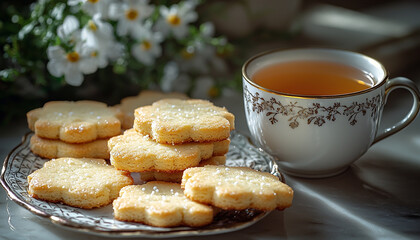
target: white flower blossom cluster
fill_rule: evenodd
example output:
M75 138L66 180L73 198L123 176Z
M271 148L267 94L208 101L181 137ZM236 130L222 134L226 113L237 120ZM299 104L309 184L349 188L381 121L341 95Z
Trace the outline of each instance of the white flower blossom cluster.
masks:
M64 77L65 81L71 86L79 86L83 83L84 75L94 73L100 68L104 68L113 62L130 54L137 61L147 67L154 67L156 60L165 54L164 43L168 38L184 45L177 54L173 54L165 64L163 68L163 77L159 80L162 91L175 91L186 92L193 81L189 73L193 73L196 78L194 82L197 89L193 91L193 97L207 97L204 95L212 95L212 90L214 86L214 81L210 76L211 71L226 72L226 65L224 60L217 55L215 47L209 43L214 36L214 26L210 23L205 23L200 26L197 34L191 37L190 25L199 19L195 9L198 3L194 0L186 0L170 6L150 4L148 0L67 0L67 6L73 8L73 12L80 10L88 16L88 21L82 27L80 19L73 15L67 15L64 19L63 24L59 26L56 33L61 43L47 48L48 61L47 68L50 74L56 77ZM130 44L122 44L122 39L129 39ZM221 44L225 44L222 38Z

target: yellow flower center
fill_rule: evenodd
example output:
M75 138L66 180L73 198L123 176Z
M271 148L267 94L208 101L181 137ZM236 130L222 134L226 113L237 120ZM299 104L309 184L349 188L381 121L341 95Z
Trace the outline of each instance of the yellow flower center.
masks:
M97 57L98 56L98 52L96 51L92 51L90 55L92 56L90 57Z
M128 9L127 11L126 9L125 15L127 19L132 21L137 19L139 15L138 11L134 9Z
M96 30L97 32L97 27L95 23L91 20L88 21L88 26L90 29L91 30L95 32Z
M76 52L71 52L67 54L67 60L70 62L76 62L78 61L80 57L78 53Z
M91 3L94 4L98 2L100 0L87 0Z
M187 60L192 58L192 56L193 58L195 54L194 50L187 49L183 49L181 52L181 56L185 59L187 59Z
M151 49L152 45L150 41L145 40L143 41L142 41L141 45L141 49L145 51L147 51Z
M167 22L172 25L174 26L178 26L181 22L181 18L180 20L179 16L175 15L169 15L167 18Z
M214 87L212 87L209 89L207 94L212 98L214 98L218 96L219 96L220 92L220 90L216 87L212 86Z

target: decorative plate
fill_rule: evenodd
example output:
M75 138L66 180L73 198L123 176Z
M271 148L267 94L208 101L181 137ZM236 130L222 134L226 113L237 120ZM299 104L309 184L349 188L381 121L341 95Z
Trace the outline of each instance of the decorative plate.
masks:
M216 234L234 231L250 226L265 217L269 212L264 212L255 210L237 211L222 211L216 215L213 223L204 227L197 228L185 227L176 227L166 228L154 227L141 224L118 221L113 218L113 210L111 205L106 207L89 210L80 209L61 204L42 201L30 197L27 192L27 176L37 169L41 168L48 159L41 158L30 151L29 145L30 139L33 133L28 133L23 138L22 143L13 149L6 158L4 164L1 175L1 183L6 190L10 198L14 201L37 215L50 219L52 223L78 231L99 235L112 236L130 236L164 238L173 237ZM236 132L232 132L231 139L230 149L227 155L226 166L247 166L262 171L268 172L279 177L284 183L284 179L279 171L274 159L268 154L250 144L247 138Z

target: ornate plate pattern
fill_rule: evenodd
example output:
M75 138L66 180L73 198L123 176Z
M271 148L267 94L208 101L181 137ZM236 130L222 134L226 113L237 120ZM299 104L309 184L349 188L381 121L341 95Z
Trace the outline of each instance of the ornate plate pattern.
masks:
M56 203L51 203L35 199L30 197L27 192L27 176L37 169L41 168L46 160L30 152L29 141L33 133L29 133L24 136L21 144L14 148L6 158L4 164L1 175L1 182L3 186L12 200L34 213L43 217L49 218L52 223L67 227L73 230L85 232L99 235L114 236L128 236L151 237L161 238L172 237L216 234L234 231L250 226L264 217L269 213L255 210L239 211L222 211L216 215L212 224L200 228L182 227L162 228L149 226L137 223L122 222L114 219L111 205L101 208L90 210L84 210ZM278 170L277 166L272 157L266 153L250 144L247 138L236 132L232 132L230 149L227 155L227 166L247 166L262 171L269 172L278 177L284 182L284 178Z

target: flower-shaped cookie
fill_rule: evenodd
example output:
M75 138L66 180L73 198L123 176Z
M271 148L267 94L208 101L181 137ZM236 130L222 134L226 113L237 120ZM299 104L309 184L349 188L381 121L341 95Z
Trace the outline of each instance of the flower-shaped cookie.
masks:
M228 152L230 140L225 140L216 142L196 143L188 143L179 145L161 144L154 141L148 137L140 134L133 129L128 129L123 134L112 138L108 141L108 146L110 153L110 160L112 165L118 169L134 172L155 171L167 172L180 171L184 170L189 167L199 166L200 161L216 156L223 155Z
M65 142L72 143L82 143L91 141L96 139L107 138L117 135L121 133L121 121L122 115L117 109L110 107L103 103L94 101L54 101L45 103L42 108L34 109L27 113L28 127L34 131L37 136L50 139L59 139Z
M229 137L230 131L234 129L234 115L230 113L224 108L214 106L210 101L194 99L190 100L169 99L165 99L156 102L149 106L140 107L135 110L135 115L134 128L142 134L151 136L154 140L160 143L178 144L188 142L199 142L220 141Z
M185 197L179 184L158 181L154 181L141 185L133 185L125 187L120 191L120 196L113 202L114 216L117 220L137 222L159 227L170 227L184 225L196 227L206 225L211 223L213 219L213 209L209 206L194 202Z
M53 159L45 163L43 167L28 175L28 194L35 198L52 202L61 202L71 206L88 209L108 205L118 196L120 189L125 186L133 184L133 180L128 172L117 170L113 167L109 165L102 159L76 158L60 158Z
M265 172L260 172L247 167L227 167L206 165L208 166L190 168L184 171L181 185L184 190L184 194L190 199L201 203L208 204L224 209L230 209L241 210L250 208L262 210L270 210L277 209L281 210L290 206L293 198L293 191L290 187L283 183L275 176Z

